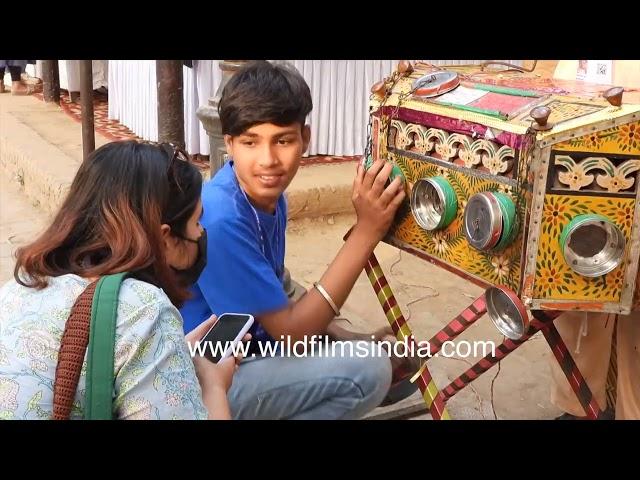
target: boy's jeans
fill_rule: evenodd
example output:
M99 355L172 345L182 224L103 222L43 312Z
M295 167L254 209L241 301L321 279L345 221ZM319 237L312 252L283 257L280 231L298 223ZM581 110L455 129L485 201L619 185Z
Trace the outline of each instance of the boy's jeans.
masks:
M388 392L391 381L391 363L385 351L380 354L377 348L371 343L360 342L356 348L335 348L335 355L325 354L301 358L280 356L244 359L234 377L228 396L233 419L316 419L320 420L339 419L357 419L380 405Z

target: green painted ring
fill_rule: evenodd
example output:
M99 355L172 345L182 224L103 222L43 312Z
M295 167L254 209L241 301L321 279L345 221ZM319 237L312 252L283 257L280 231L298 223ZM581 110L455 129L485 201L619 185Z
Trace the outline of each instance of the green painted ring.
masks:
M403 184L406 182L405 177L401 169L394 163L389 178L390 181L392 181L397 177L399 177Z
M403 184L407 182L401 169L394 163L393 164L392 170L389 176L389 183L393 181L396 177L400 178ZM374 164L372 157L368 155L364 163L365 172Z
M503 228L500 240L494 249L498 250L502 250L512 243L518 231L518 225L515 205L512 199L507 194L500 192L491 192L498 201L502 214Z
M437 228L440 229L447 227L456 217L458 205L456 193L451 185L445 177L437 176L429 179L440 187L444 194L444 213L442 216Z

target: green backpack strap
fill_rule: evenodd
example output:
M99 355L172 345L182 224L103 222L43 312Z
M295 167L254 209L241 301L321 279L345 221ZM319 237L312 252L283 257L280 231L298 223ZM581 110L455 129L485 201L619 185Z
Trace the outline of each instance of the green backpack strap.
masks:
M114 365L115 338L119 290L122 282L127 277L128 272L103 276L97 284L93 300L87 361L85 404L85 413L84 418L90 420L105 420L113 418Z

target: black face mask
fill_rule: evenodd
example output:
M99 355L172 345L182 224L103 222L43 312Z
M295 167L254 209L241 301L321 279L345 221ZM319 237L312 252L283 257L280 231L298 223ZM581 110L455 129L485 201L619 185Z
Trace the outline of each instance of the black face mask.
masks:
M204 228L202 235L196 240L190 239L185 237L179 236L178 237L190 242L198 244L198 255L193 265L186 269L182 270L174 269L182 280L187 285L193 285L198 279L205 267L207 262L207 232Z

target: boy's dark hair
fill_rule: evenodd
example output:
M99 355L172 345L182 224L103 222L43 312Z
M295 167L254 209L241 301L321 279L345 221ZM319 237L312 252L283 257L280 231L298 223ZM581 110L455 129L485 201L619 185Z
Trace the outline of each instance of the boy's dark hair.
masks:
M223 133L233 136L239 135L254 125L265 123L271 123L281 126L290 125L297 122L304 126L306 117L312 109L312 102L310 90L305 80L294 67L284 64L272 64L266 61L252 61L238 70L224 88L218 109Z

